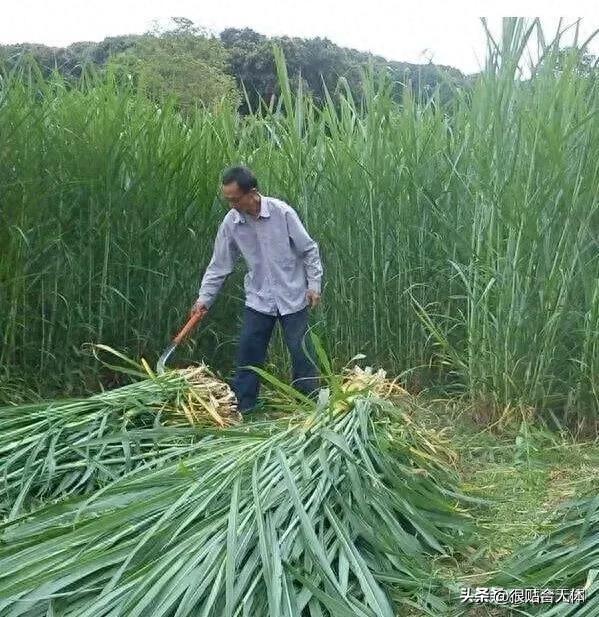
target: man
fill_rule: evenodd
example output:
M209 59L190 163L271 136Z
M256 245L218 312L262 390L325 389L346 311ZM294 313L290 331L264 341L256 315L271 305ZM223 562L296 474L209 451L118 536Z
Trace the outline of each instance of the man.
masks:
M307 334L308 322L308 307L314 308L320 300L322 267L317 244L308 234L295 211L283 201L259 194L257 180L251 170L241 165L225 170L222 180L222 192L231 209L224 218L217 232L212 258L203 277L197 300L191 311L205 313L213 302L225 279L232 271L238 256L242 255L249 269L244 280L246 298L243 322L237 355L237 367L232 386L237 398L239 412L244 413L255 407L259 390L259 378L255 372L245 366L263 366L274 325L278 319L282 327L284 339L291 355L294 387L308 395L318 388L318 373L313 359L314 353Z

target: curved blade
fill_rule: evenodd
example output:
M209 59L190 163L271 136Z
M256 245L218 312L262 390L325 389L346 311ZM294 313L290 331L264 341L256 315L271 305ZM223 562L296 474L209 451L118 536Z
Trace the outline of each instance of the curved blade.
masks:
M166 348L160 357L157 362L157 373L160 375L164 374L165 370L165 366L166 362L177 346L177 344L173 340Z
M183 327L166 348L160 357L157 363L157 373L160 375L165 372L165 366L166 362L177 346L189 333L191 333L204 316L207 311L200 311L193 313Z

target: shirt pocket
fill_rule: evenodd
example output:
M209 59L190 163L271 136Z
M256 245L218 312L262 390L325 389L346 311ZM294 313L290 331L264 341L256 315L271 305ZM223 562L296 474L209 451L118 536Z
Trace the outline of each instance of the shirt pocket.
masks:
M297 261L297 257L288 237L278 236L273 239L271 250L272 259L283 268L288 269L292 269Z
M297 262L297 258L293 256L289 256L291 257L286 257L281 259L280 263L283 270L291 272L295 269Z

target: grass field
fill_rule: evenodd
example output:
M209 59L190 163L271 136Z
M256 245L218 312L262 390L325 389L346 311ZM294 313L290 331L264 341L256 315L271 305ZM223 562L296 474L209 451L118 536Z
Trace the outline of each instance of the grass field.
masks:
M130 474L130 451L123 441L104 449L105 431L120 436L131 409L143 416L163 406L164 389L144 385L122 403L109 393L59 408L73 411L72 424L64 425L41 404L20 408L49 432L44 442L11 406L2 410L0 450L15 493L4 504L15 520L29 489L44 490L44 473L64 473L70 500L83 485L111 475L110 488L95 494L97 512L83 523L89 545L65 523L71 505L41 508L34 519L0 522L0 559L15 594L34 591L39 566L28 542L59 548L43 557L59 573L62 550L78 583L76 546L86 550L106 537L125 538L110 555L91 554L94 580L112 594L95 600L108 612L110 602L143 603L120 578L124 571L152 594L163 579L158 560L138 566L126 555L139 539L110 509L117 506L175 560L190 561L180 545L170 545L166 525L208 543L212 530L219 543L220 571L203 555L216 590L226 577L226 614L233 615L237 558L236 532L240 524L257 542L251 559L280 560L276 521L286 520L286 537L305 532L304 544L289 552L326 582L339 550L340 582L329 589L339 607L354 571L355 614L370 616L374 606L390 612L370 573L396 582L403 593L427 580L420 561L413 580L389 574L393 560L381 546L396 532L406 543L406 556L417 552L404 535L400 518L386 517L382 539L365 533L367 550L344 533L356 523L341 503L318 500L332 485L325 462L329 456L364 516L369 533L377 520L358 487L367 485L375 502L379 493L370 486L373 459L395 493L377 503L377 515L405 507L398 479L406 472L407 501L429 544L464 540L443 526L458 507L434 476L459 482L460 490L486 503L469 503L475 541L464 558L432 560L431 576L466 586L485 585L529 542L557 527L557 507L577 497L598 494L599 323L599 78L581 65L578 51L558 52L558 41L547 41L536 22L508 18L500 41L490 40L486 70L448 101L424 101L406 94L401 106L392 100L389 82L370 74L361 100L352 100L341 85L320 108L302 91L291 92L282 55L275 51L282 90L277 104L244 117L225 105L181 115L172 100L159 107L112 76L87 74L72 88L57 76L46 82L27 62L0 83L0 405L92 394L124 384L128 380L95 360L89 343L103 343L152 364L193 303L225 207L218 197L220 171L230 163L245 162L257 172L263 193L281 197L294 206L321 248L325 268L323 306L313 313L313 325L336 372L358 353L399 380L415 398L419 425L441 435L458 455L450 471L431 457L431 478L411 465L427 468L424 439L413 426L404 434L400 411L391 412L397 427L391 431L373 410L371 432L354 408L323 433L324 459L304 450L303 437L286 429L272 439L294 453L290 463L269 451L260 470L250 467L243 448L262 457L262 435L215 439L220 465L213 487L199 484L195 495L180 476L169 490L188 518L172 519L159 465L146 476L155 501L133 506L139 486L119 476ZM180 366L203 359L223 376L230 376L243 297L239 267L193 339L176 354ZM266 369L283 377L288 361L278 335ZM190 446L185 461L211 479L212 458ZM216 504L214 531L193 513L193 499ZM292 598L295 584L266 567L263 577ZM509 615L508 609L452 606L456 615ZM350 438L363 477L344 471L349 448L334 431ZM379 457L374 440L392 443L398 432L398 459ZM0 614L51 615L51 608L4 608L0 593ZM313 491L319 536L310 531L301 499L312 506ZM257 606L279 606L279 600L260 587ZM529 44L542 52L536 65L525 67ZM270 499L272 518L263 518L255 499ZM256 485L227 483L239 453L238 478ZM18 476L35 464L39 485ZM136 460L154 453L152 432ZM182 444L168 442L161 454L176 455ZM292 488L281 506L277 483ZM28 434L30 451L18 451L22 434ZM98 461L117 471L96 474ZM314 597L310 615L324 614ZM16 564L23 570L23 582L10 569ZM426 515L429 497L438 509ZM185 591L190 607L195 591Z
M71 90L60 79L42 83L31 67L3 81L0 103L0 185L2 189L0 241L4 249L0 272L1 389L5 401L28 389L47 393L96 390L98 377L83 344L100 341L138 356L156 357L194 299L202 271L210 256L215 230L225 211L217 199L220 171L228 163L242 161L254 167L264 192L290 201L320 244L326 269L323 307L313 320L331 355L339 364L358 352L406 379L412 389L433 388L500 413L507 406L527 407L574 422L592 421L598 411L599 339L598 163L597 80L580 71L577 54L561 55L547 42L544 56L528 80L517 79L527 41L544 42L532 23L507 21L503 37L490 52L487 69L467 91L457 91L450 104L419 103L407 95L401 107L392 102L386 82L372 78L361 101L353 101L339 92L322 109L289 88L282 57L278 58L282 90L279 106L243 118L230 109L202 110L185 119L169 104L159 110L141 96L107 77L100 84L90 77ZM215 368L230 371L242 294L239 275L226 289L202 331L194 357L204 354Z

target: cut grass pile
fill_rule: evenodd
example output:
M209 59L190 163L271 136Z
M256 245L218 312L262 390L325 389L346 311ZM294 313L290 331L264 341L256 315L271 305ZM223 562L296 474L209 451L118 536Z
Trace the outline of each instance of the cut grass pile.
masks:
M0 408L0 515L6 514L9 520L17 517L36 503L90 491L138 467L149 467L159 459L180 455L199 436L188 427L225 426L239 422L234 393L204 365L176 371L157 376L117 353L127 364L119 369L136 376L136 382L82 399L71 399L16 405Z
M591 498L562 524L555 511L580 494L598 494L599 448L593 443L579 443L522 421L496 429L477 426L455 406L424 404L379 372L355 368L338 377L329 375L319 402L309 400L264 372L269 387L266 412L233 427L215 430L214 417L206 412L201 423L189 426L189 414L172 412L189 403L190 382L182 377L198 371L172 371L159 378L138 369L139 381L114 391L54 407L24 405L0 409L0 422L22 417L22 449L12 434L12 473L4 484L4 522L0 527L0 615L199 615L358 615L467 615L473 617L522 614L506 607L461 605L457 599L460 586L582 586L595 568L597 558L583 547L594 546L597 521ZM221 381L210 391L228 393Z
M380 373L356 371L343 377L331 377L315 402L281 384L278 394L280 409L296 411L278 419L260 420L222 429L178 428L196 435L182 447L171 445L148 453L153 462L128 470L121 462L112 477L105 476L84 495L77 495L86 474L82 469L67 498L49 494L29 512L13 511L0 527L0 615L32 617L53 614L66 617L231 615L393 617L397 610L417 610L421 614L438 615L447 612L449 585L432 573L430 556L455 557L467 548L472 528L446 441L435 432L417 424L406 393L393 403L378 396L381 392L403 393ZM158 429L121 430L122 417L114 424L107 422L101 437L80 427L97 427L101 420L86 411L79 416L78 443L62 442L60 419L51 417L44 431L57 421L55 449L85 451L87 438L95 446L118 439L118 447L134 451L139 443L154 443ZM135 402L135 413L143 413L144 403L134 384L111 394ZM45 469L50 442L43 441L35 467ZM160 396L155 389L148 400L155 402ZM88 472L97 468L86 459ZM155 381L139 382L147 389ZM155 403L149 415L155 419Z

